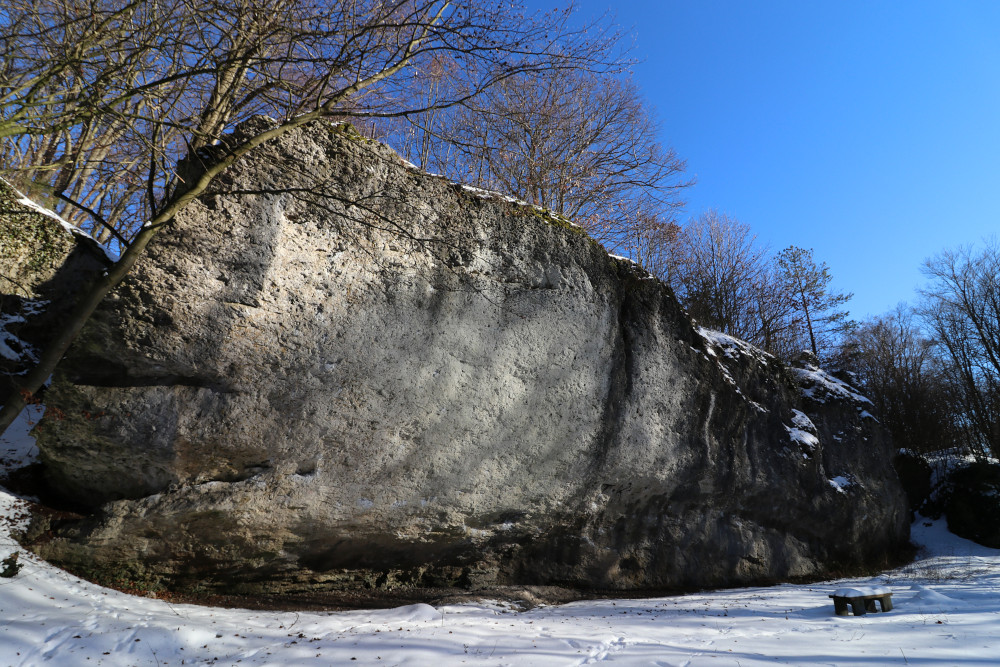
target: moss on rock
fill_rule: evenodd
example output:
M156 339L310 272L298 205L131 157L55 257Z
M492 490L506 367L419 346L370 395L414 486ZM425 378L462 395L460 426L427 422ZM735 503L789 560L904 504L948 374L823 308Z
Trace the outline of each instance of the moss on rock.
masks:
M4 181L0 179L0 255L3 259L3 264L0 268L0 292L17 294L29 298L34 296L31 286L46 278L60 267L75 246L74 238L55 220L19 202L20 197L16 190Z

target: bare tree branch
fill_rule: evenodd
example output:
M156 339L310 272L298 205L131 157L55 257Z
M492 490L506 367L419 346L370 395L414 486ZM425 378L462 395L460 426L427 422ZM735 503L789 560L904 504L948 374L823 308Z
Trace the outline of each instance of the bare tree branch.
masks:
M508 79L527 73L614 66L615 33L601 26L571 27L566 14L526 15L516 5L461 0L133 0L121 6L119 0L9 0L0 17L0 168L60 209L67 198L81 205L64 213L71 219L81 212L112 226L121 258L78 297L73 314L35 368L19 378L17 390L0 411L0 432L6 428L53 369L102 299L121 282L159 230L182 209L207 190L217 176L262 143L321 118L413 113L465 103ZM418 94L423 82L408 74L443 54L458 63L463 83L430 104ZM234 127L256 115L270 115L276 121L253 136L233 139Z

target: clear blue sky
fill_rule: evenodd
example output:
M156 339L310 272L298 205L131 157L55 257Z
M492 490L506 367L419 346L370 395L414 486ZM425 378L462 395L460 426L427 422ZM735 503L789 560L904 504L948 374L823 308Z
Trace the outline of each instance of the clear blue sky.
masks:
M688 217L712 206L750 224L760 240L777 250L792 244L810 248L831 267L836 288L856 294L849 306L855 318L885 312L901 301L916 301L915 288L924 283L921 262L946 248L977 242L1000 231L1000 1L954 2L899 1L649 0L580 0L580 15L600 15L614 4L618 23L634 32L636 56L645 61L634 69L641 88L663 123L661 141L674 147L698 182L688 193ZM527 0L530 10L560 6L559 0Z

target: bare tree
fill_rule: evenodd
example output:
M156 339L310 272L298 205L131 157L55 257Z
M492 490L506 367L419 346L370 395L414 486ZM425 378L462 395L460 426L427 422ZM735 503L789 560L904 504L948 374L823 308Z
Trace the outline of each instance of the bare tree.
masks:
M664 216L655 206L650 209L634 202L625 201L622 205L620 215L612 219L602 227L601 234L604 243L635 262L670 285L669 275L676 263L674 252L682 228L673 220L671 215Z
M800 320L791 304L791 299L775 258L771 255L761 277L751 285L752 305L752 321L756 328L749 339L763 349L786 361L792 361L801 351L799 332L801 328Z
M508 5L488 6L467 0L362 0L345 4L331 0L159 0L133 0L124 4L110 0L13 0L0 20L4 64L0 71L0 136L10 137L0 163L7 170L23 170L36 190L52 195L66 216L113 228L127 241L175 183L172 166L187 153L213 143L243 119L261 113L283 120L320 110L327 116L358 117L411 115L465 102L513 75L600 64L609 54L614 35L593 26L570 31L563 13L526 18ZM445 94L429 99L420 80L401 73L411 68L429 69L437 62L451 62Z
M883 425L890 431L895 445L923 453L947 447L960 439L955 416L953 394L947 366L936 353L934 341L924 335L917 323L913 310L901 304L893 312L866 320L848 334L842 344L840 359L844 370L852 371L859 386L874 404L874 411Z
M321 118L406 116L463 103L516 75L601 66L615 37L593 25L571 30L564 12L528 17L508 3L483 3L470 0L137 0L123 4L118 0L9 0L0 14L0 135L6 137L3 169L61 175L43 183L52 193L88 215L117 238L121 259L80 296L73 315L34 369L18 379L16 391L0 412L0 431L5 430L51 372L98 304L124 277L159 230L201 193L229 166L266 141ZM414 93L423 85L408 73L444 55L457 63L463 82L431 101ZM220 143L242 120L266 113L277 120L252 136ZM187 166L182 174L175 167L180 161Z
M665 279L672 284L690 315L703 325L739 337L776 354L785 352L787 334L791 326L791 311L784 287L776 273L767 248L760 245L748 225L732 217L710 209L685 225L671 252L672 261Z
M672 149L664 147L656 139L659 128L633 82L619 72L551 71L541 74L529 73L509 78L449 114L416 118L411 125L395 130L411 150L409 154L429 170L441 172L474 185L516 195L527 202L556 212L585 227L595 239L641 263L655 255L651 245L673 232L676 212L683 206L682 192L691 182L682 177L685 164Z
M970 247L947 251L927 261L924 270L933 282L923 291L924 303L921 312L948 362L959 405L959 415L967 433L969 447L980 458L996 453L1000 447L1000 247L992 240L979 252Z
M154 67L166 79L176 72L169 62L171 34L179 29L178 16L165 12L150 12L145 2L133 1L115 7L69 1L12 0L6 13L0 17L0 45L4 64L0 71L0 136L6 139L0 149L0 165L12 181L69 218L99 235L108 236L113 230L103 225L106 217L118 218L112 201L121 206L145 187L131 183L137 157L124 148L137 142L135 127L152 106L176 93L177 83L145 86ZM67 201L75 201L78 205L67 210Z

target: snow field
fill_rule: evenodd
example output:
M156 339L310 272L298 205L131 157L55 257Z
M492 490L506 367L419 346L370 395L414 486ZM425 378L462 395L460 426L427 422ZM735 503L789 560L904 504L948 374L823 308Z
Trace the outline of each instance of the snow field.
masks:
M0 559L17 550L24 569L13 579L0 579L0 665L104 665L108 666L241 665L269 666L386 665L579 665L607 662L629 665L901 665L1000 665L1000 551L974 545L947 532L942 522L919 520L913 526L914 541L924 546L921 557L908 566L873 577L800 585L734 589L652 599L584 601L521 611L493 602L436 607L420 604L385 610L319 613L265 612L180 605L126 594L93 585L24 553L12 539L9 531L23 520L23 502L0 490ZM828 595L839 587L888 586L893 592L893 612L836 617ZM28 419L22 415L20 433L0 442L0 458L11 467L31 460L33 443L27 435Z

